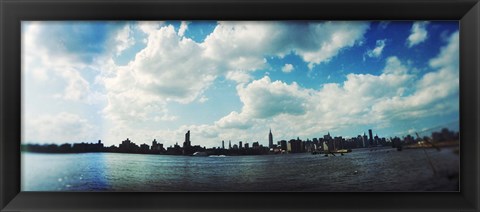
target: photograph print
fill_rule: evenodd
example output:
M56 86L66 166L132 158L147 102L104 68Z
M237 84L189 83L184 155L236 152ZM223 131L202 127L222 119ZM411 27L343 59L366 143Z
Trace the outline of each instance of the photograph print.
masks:
M385 192L458 192L460 167L459 84L459 21L211 21L168 20L164 21L21 21L21 96L22 100L21 191L172 192L206 191L211 192Z

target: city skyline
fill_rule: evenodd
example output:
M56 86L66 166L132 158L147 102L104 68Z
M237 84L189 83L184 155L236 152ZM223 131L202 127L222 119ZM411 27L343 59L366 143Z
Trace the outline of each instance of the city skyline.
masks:
M108 147L128 138L142 144L156 140L167 146L182 142L185 131L190 130L195 134L192 144L220 147L222 140L257 142L269 147L270 140L265 131L272 129L277 140L301 137L305 139L319 137L327 132L348 137L354 137L372 128L385 137L407 134L454 122L458 126L459 110L459 85L458 22L283 22L223 22L207 21L124 22L22 22L22 53L23 143L65 143L102 140Z

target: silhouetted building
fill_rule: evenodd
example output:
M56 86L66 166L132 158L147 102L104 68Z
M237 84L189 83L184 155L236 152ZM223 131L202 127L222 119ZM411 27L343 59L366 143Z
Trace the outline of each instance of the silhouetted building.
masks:
M380 138L378 137L378 133L375 137L374 135L374 145L379 145L380 143Z
M150 148L149 145L148 145L144 143L145 144L141 144L140 147L140 151L143 153L148 153Z
M122 141L122 142L119 146L119 151L125 153L134 153L139 151L139 146L129 140L129 138L125 139L127 140Z
M285 140L281 140L280 142L280 146L281 150L287 151L287 141Z
M184 155L192 155L195 151L196 148L192 148L190 137L190 131L189 129L185 135L185 140L183 144L183 148L182 151Z
M239 141L239 149L242 149L243 148L242 143L242 141Z
M152 144L151 149L152 153L159 153L164 151L163 144L157 142L155 138L152 142Z
M290 140L287 145L287 152L292 153L298 153L303 152L302 149L302 142L301 140L297 138L296 140L294 139Z
M269 137L269 148L273 148L273 136L270 128Z
M365 132L364 131L363 140L364 147L366 147L370 146L368 139L368 138Z
M224 140L222 140L222 149L225 149L224 142Z
M185 140L183 144L183 148L187 148L191 146L190 136L190 132L189 129L185 135Z

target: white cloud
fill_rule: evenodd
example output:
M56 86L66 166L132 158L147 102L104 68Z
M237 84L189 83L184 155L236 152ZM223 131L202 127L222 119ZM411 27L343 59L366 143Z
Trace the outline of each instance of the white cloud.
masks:
M345 48L349 47L353 47L356 43L361 41L365 32L369 28L369 24L365 22L339 22L327 22L309 25L309 32L306 37L303 34L305 40L301 40L296 50L295 51L302 57L304 61L308 62L311 69L315 65L323 62L327 62L339 53ZM292 29L291 33L301 34Z
M363 35L370 25L365 22L337 22L317 22L311 23L297 22L293 24L286 22L219 22L213 33L208 36L203 44L206 50L205 56L214 60L220 60L224 58L230 58L223 68L227 70L256 70L266 67L265 55L274 55L282 57L292 52L300 56L311 68L320 63L327 62L338 54L343 49L354 46L358 42L363 39Z
M229 71L228 73L227 71L226 77L227 79L232 80L238 83L246 83L250 81L253 77L248 73L244 71Z
M29 22L22 25L22 70L24 79L28 80L27 88L33 91L45 91L49 89L59 88L52 97L59 97L64 100L74 101L92 104L92 99L94 94L90 89L90 83L82 76L82 72L90 67L75 54L67 51L62 43L56 43L48 42L52 35L46 35L46 28L42 27L41 22ZM35 77L32 80L31 76Z
M268 76L266 76L259 80L256 80L244 87L241 84L237 87L240 98L244 105L242 112L253 118L267 118L281 114L301 115L305 113L305 102L308 97L308 93L305 93L295 82L289 85L280 81L276 81L272 82Z
M140 30L147 34L149 34L153 33L157 30L162 26L164 25L164 22L162 21L141 21L137 22L137 25Z
M366 53L367 56L372 58L376 58L380 57L386 44L386 39L382 39L384 40L377 40L376 43L376 47L373 49L368 50Z
M253 121L251 117L247 117L244 113L240 114L234 111L217 121L215 124L217 126L224 129L246 129L250 128L253 124Z
M390 114L398 118L424 117L436 114L446 114L453 111L458 111L459 105L459 98L458 94L459 90L459 36L458 31L451 35L448 45L442 48L440 53L437 57L430 60L430 67L437 70L428 73L418 80L415 86L415 91L412 95L408 96L394 98L377 105L373 110L386 114Z
M286 73L289 73L294 70L294 66L291 64L286 64L282 67L282 71Z
M295 116L305 114L306 110L306 104L309 95L308 91L300 89L300 88L296 83L290 84L291 85L278 81L272 82L268 76L266 76L261 79L256 80L247 85L240 85L236 87L241 100L244 105L240 113L236 112L232 112L215 123L219 128L249 129L257 120L266 119L283 114Z
M304 138L328 131L337 131L355 126L374 126L378 129L401 120L409 120L413 121L421 117L425 117L445 114L458 110L458 77L458 33L453 35L448 45L444 47L438 57L430 61L431 67L437 69L418 79L411 73L413 69L396 57L388 57L381 75L361 74L348 74L346 80L340 84L335 83L325 84L318 90L303 89L294 83L289 85L279 81L271 82L268 77L256 80L247 85L241 85L237 87L238 93L244 105L241 112L233 112L216 122L217 127L241 130L249 129L248 136L240 136L244 139L262 139L270 126L275 130L277 138L287 139L299 136ZM227 139L236 136L225 133L220 135Z
M182 21L180 27L178 31L178 35L182 37L184 36L184 34L188 28L188 26L189 22L185 21Z
M208 98L204 96L203 96L199 98L198 102L203 103L209 100L208 99Z
M428 37L428 33L426 29L426 25L427 26L429 22L425 21L420 21L422 22L416 22L412 25L411 32L407 40L407 43L408 47L412 47L416 45L425 41Z
M116 48L116 54L117 56L121 54L122 52L135 44L135 41L133 37L133 32L130 26L131 25L126 24L123 28L118 31L116 37L115 36Z
M24 117L24 127L22 130L24 136L23 140L26 141L44 142L57 143L87 142L86 141L94 142L99 136L98 128L94 127L93 124L86 119L79 115L65 112L62 112L54 115L39 115L41 116L30 114Z
M369 24L360 22L351 23L343 22L321 22L313 24L300 24L299 30L309 31L311 37L305 38L294 30L295 25L291 25L279 22L220 22L213 32L206 38L204 43L197 43L192 40L181 36L187 28L187 23L182 23L177 34L172 26L162 26L163 23L149 22L140 22L139 27L147 36L147 46L136 55L134 60L125 66L105 65L111 67L103 68L105 73L99 82L105 85L109 104L104 110L106 116L114 120L136 120L143 122L150 120L171 120L176 118L167 115L166 104L172 101L186 104L197 100L201 102L206 100L201 98L203 93L213 82L218 76L223 75L227 78L241 84L248 83L252 78L249 72L261 69L266 67L266 56L271 55L283 56L291 51L295 51L314 64L330 59L343 48L351 46L362 37ZM325 60L313 59L309 54L320 54Z

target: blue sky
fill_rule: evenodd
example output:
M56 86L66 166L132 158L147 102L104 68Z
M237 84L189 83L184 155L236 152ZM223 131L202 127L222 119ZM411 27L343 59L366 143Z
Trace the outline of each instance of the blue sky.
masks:
M334 135L352 137L372 129L381 137L404 135L443 125L458 125L459 113L459 29L457 21L327 22L288 21L284 22L219 22L215 21L83 22L37 22L23 21L22 26L22 54L23 142L38 143L93 142L100 139L108 145L117 145L127 137L138 144L145 143L150 144L154 138L168 146L183 141L184 132L191 130L193 143L209 147L221 145L222 140L267 143L270 127L274 135L274 140L321 137L328 132Z

